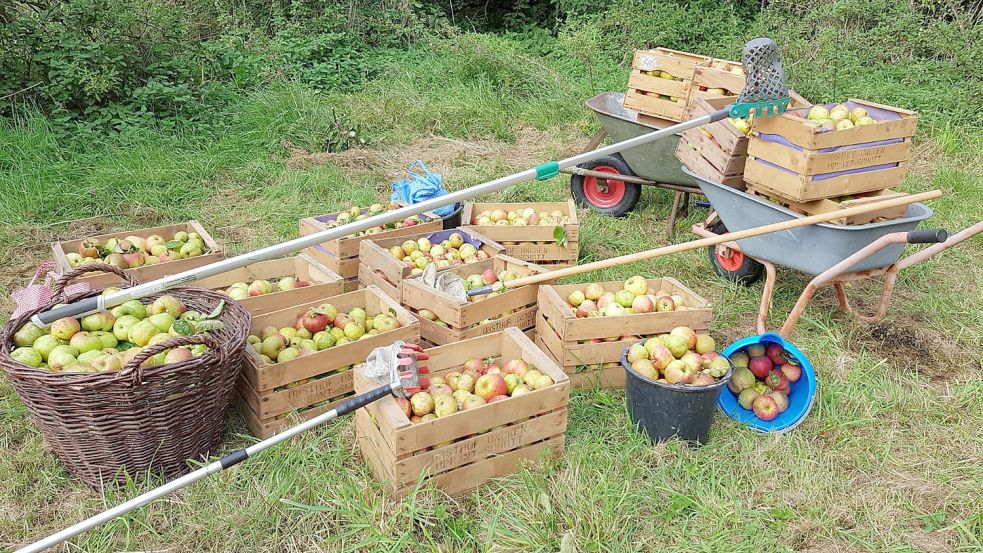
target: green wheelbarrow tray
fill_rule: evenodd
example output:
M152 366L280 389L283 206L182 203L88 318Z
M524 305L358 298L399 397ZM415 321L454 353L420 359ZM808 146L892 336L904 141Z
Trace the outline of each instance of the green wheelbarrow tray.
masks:
M653 183L659 183L698 188L697 180L683 172L675 154L680 135L659 140L620 152L634 174ZM585 105L595 113L607 134L613 141L618 142L675 124L672 121L660 126L654 119L650 121L639 121L639 113L624 107L624 92L604 92L586 100Z

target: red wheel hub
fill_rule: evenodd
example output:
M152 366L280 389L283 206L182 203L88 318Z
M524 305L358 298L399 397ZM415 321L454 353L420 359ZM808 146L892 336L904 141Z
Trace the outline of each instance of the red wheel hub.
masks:
M622 180L606 179L606 187L596 177L588 176L584 176L583 190L585 198L593 205L599 208L610 208L619 204L625 195L626 185ZM613 174L614 175L621 175L618 170L612 167L603 165L592 168L596 171Z
M730 254L729 258L718 251L716 254L718 264L724 269L730 272L735 272L744 264L744 256L743 252L735 250L727 250Z

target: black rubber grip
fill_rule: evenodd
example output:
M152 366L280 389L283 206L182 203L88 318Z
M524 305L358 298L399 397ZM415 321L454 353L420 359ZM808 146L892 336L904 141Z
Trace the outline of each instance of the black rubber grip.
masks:
M246 460L249 456L246 449L239 449L221 458L219 461L224 470L239 463Z
M729 112L730 106L725 108L717 111L710 114L710 122L714 122L719 121L725 118L729 117Z
M365 393L346 400L334 408L339 417L350 413L358 409L385 397L392 394L393 389L392 385L385 385Z
M907 234L907 242L911 244L932 243L941 243L946 241L948 237L948 232L944 229L928 229L922 230L909 231Z
M78 317L98 310L100 296L94 296L92 297L83 299L70 304L40 313L34 317L35 322L45 327L62 318L69 317Z

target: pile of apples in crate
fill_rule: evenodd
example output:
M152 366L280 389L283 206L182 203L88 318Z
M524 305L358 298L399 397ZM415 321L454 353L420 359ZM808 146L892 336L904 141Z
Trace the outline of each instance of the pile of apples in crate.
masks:
M391 202L386 205L379 203L372 204L367 208L356 206L351 207L349 211L339 213L336 218L325 222L326 228L335 228L356 221L380 214L387 211L391 211L401 208L398 204ZM351 234L352 237L376 234L387 230L401 228L416 226L422 222L421 216L413 215L401 221L397 221L389 224L371 228Z
M693 309L685 304L685 298L679 294L672 294L664 290L654 290L648 287L645 277L635 275L626 280L623 289L614 293L606 291L598 283L587 284L583 290L574 290L568 294L567 301L578 318L611 317L640 313L662 312Z
M277 292L287 291L299 288L310 286L310 282L290 276L279 278L275 283L265 279L257 279L247 284L246 282L235 282L227 288L219 291L236 300L241 300L250 297L254 297Z
M48 329L42 329L28 322L13 335L15 347L11 354L13 359L28 366L45 369L53 372L86 373L120 370L147 346L152 346L177 336L186 336L216 328L222 323L211 321L220 314L221 308L208 315L189 310L178 298L165 294L148 306L137 300L130 300L108 311L102 311L79 318L67 317L54 321ZM181 362L200 355L207 349L203 344L170 349L156 354L141 364L144 368L159 365Z
M838 104L830 108L823 106L815 106L810 109L807 115L807 119L819 125L822 129L827 131L848 129L857 126L873 125L878 122L862 107L857 107L851 110L845 104ZM793 116L801 116L796 111L788 112Z
M398 398L397 402L411 422L419 423L477 408L483 405L522 395L555 384L553 379L521 359L514 359L499 363L500 359L488 359L472 358L465 363L462 370L448 373L443 377L432 377L427 388L413 395L408 399Z
M159 235L151 235L145 239L137 236L128 236L122 239L110 238L103 243L95 238L89 238L82 241L79 246L79 252L66 252L66 258L72 268L89 263L102 262L121 269L128 269L186 258L200 256L207 251L204 240L198 233L179 231L169 240Z
M406 240L399 246L394 246L389 249L389 253L398 260L404 262L406 266L412 269L411 276L417 276L422 274L423 269L431 263L435 263L437 270L487 259L489 254L478 249L473 245L465 242L463 235L459 233L452 233L447 239L437 244L433 244L428 238L420 238L416 240Z
M465 290L470 290L493 284L500 281L504 283L514 280L520 277L518 273L512 270L504 270L496 274L493 269L487 269L482 273L474 273L470 274L464 278L464 286ZM443 321L432 311L428 309L421 309L416 313L421 317L434 322L441 326L448 327L447 323ZM491 292L484 295L468 297L468 302L475 302L480 300L496 296L504 292ZM493 322L493 318L485 318L477 324L482 325ZM500 316L505 317L518 309L505 313Z
M263 328L260 336L250 335L247 341L258 356L259 360L268 363L279 363L302 357L337 346L339 346L398 328L402 325L392 313L370 313L361 307L356 307L345 313L341 312L332 304L326 303L298 314L294 327L277 328L272 326Z
M791 391L791 384L801 377L802 369L780 344L752 344L729 356L731 361L737 367L728 385L728 389L737 396L739 405L745 409L752 410L759 419L767 421L773 419L788 408L788 397Z
M631 345L627 351L626 358L632 369L647 378L665 384L683 384L697 386L705 386L714 384L727 374L730 368L730 361L715 351L716 345L712 337L706 334L698 334L690 327L676 327L668 333L647 339L644 343Z
M472 218L471 225L522 226L553 226L571 223L571 217L558 210L550 212L543 211L537 212L534 208L530 207L519 210L508 210L500 209L483 211Z

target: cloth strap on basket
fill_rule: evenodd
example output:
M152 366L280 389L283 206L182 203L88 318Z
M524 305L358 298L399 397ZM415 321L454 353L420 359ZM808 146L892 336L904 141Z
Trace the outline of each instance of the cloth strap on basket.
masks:
M398 180L391 185L393 190L391 200L395 202L404 202L408 205L419 203L448 193L443 185L441 175L431 172L421 160L415 160L407 169L409 177ZM431 210L441 217L449 216L454 210L456 206L450 205Z
M53 261L46 261L39 266L27 286L14 291L10 296L17 306L11 318L13 318L46 305L57 295L55 291L62 276L53 271L58 268ZM92 287L87 283L68 284L63 281L62 286L64 295L72 296L90 291ZM40 284L35 283L43 273L45 277L44 282Z

